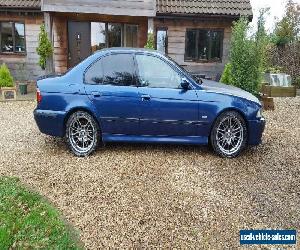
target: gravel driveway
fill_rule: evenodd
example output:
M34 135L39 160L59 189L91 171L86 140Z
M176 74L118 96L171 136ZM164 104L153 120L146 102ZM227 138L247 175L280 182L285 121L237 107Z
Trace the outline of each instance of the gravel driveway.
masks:
M262 145L248 150L239 158L231 160L218 158L207 147L181 146L111 144L88 158L77 158L69 153L62 139L56 139L40 134L33 120L32 112L35 106L35 102L22 102L0 103L0 175L17 176L26 184L47 197L62 213L65 218L78 230L85 246L90 249L105 247L139 247L188 248L235 249L239 247L239 230L250 228L264 229L268 228L277 229L300 228L300 97L275 99L276 111L264 113L267 123Z

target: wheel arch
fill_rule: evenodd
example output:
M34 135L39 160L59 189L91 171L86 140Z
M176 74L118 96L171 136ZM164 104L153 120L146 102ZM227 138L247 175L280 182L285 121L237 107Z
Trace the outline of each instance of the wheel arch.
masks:
M230 107L226 108L220 111L216 117L215 118L211 126L209 134L209 142L210 144L210 139L213 127L214 127L215 123L220 115L221 115L226 112L234 111L240 114L244 120L246 125L247 131L249 131L249 126L247 118L244 112L241 110L237 108L233 107ZM249 132L247 132L247 141L249 141Z
M86 107L73 107L75 108L71 108L66 114L64 120L64 125L63 123L64 127L64 137L65 135L66 129L66 125L68 120L70 116L76 112L81 111L85 112L92 116L96 122L100 130L100 132L101 134L102 130L100 122L92 111Z

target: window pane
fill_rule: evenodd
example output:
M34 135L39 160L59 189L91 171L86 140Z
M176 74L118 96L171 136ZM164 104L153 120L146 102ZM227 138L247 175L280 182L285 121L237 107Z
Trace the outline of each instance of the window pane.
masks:
M134 64L132 55L128 54L120 54L116 55L113 55L107 56L102 59L101 58L102 63L104 78L103 84L109 84L121 86L129 86L133 84L133 80Z
M125 25L125 40L124 38L125 43L124 46L127 47L137 47L138 33L138 26L136 25Z
M25 28L23 23L15 23L15 52L25 52Z
M156 46L158 51L160 51L162 53L166 54L167 50L166 52L167 44L167 31L165 30L157 30L157 34L156 36L157 42Z
M219 31L213 31L210 33L211 41L211 55L210 59L215 60L221 59L221 53L222 33Z
M138 66L139 74L139 78L141 85L154 88L180 88L181 78L179 74L170 66L159 58L151 56L141 55L137 55L136 58Z
M102 84L103 82L103 75L102 60L99 60L91 66L88 70L85 75L85 83L92 84Z
M2 52L13 52L13 45L12 26L12 22L2 22L1 25L1 48Z
M186 45L186 50L185 54L187 59L195 59L197 58L196 53L196 30L189 30L188 32L187 30L186 40L187 38Z
M122 45L122 28L121 24L108 24L108 47L121 47Z
M209 57L209 32L204 30L199 30L198 45L198 59L203 60L207 60Z
M106 47L106 38L105 33L106 35L105 28L105 23L95 22L91 22L91 49L92 53L98 50L100 50Z

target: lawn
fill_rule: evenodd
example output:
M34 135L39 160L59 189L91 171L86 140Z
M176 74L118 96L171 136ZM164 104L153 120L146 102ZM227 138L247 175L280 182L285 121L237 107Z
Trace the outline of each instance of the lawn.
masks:
M1 249L51 249L79 249L77 240L74 233L71 229L60 217L59 212L55 209L40 195L29 190L21 184L17 178L0 177L0 243Z

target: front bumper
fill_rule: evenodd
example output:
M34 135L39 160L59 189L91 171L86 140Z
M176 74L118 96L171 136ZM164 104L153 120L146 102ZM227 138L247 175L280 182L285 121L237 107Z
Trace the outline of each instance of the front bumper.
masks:
M262 136L265 128L266 122L264 117L261 118L257 120L253 120L248 122L248 128L249 132L248 143L250 145L257 145L261 144L262 140Z
M41 133L42 133L53 136L62 137L64 136L65 129L64 128L65 112L60 111L42 110L35 109L34 112L34 118L39 129Z

